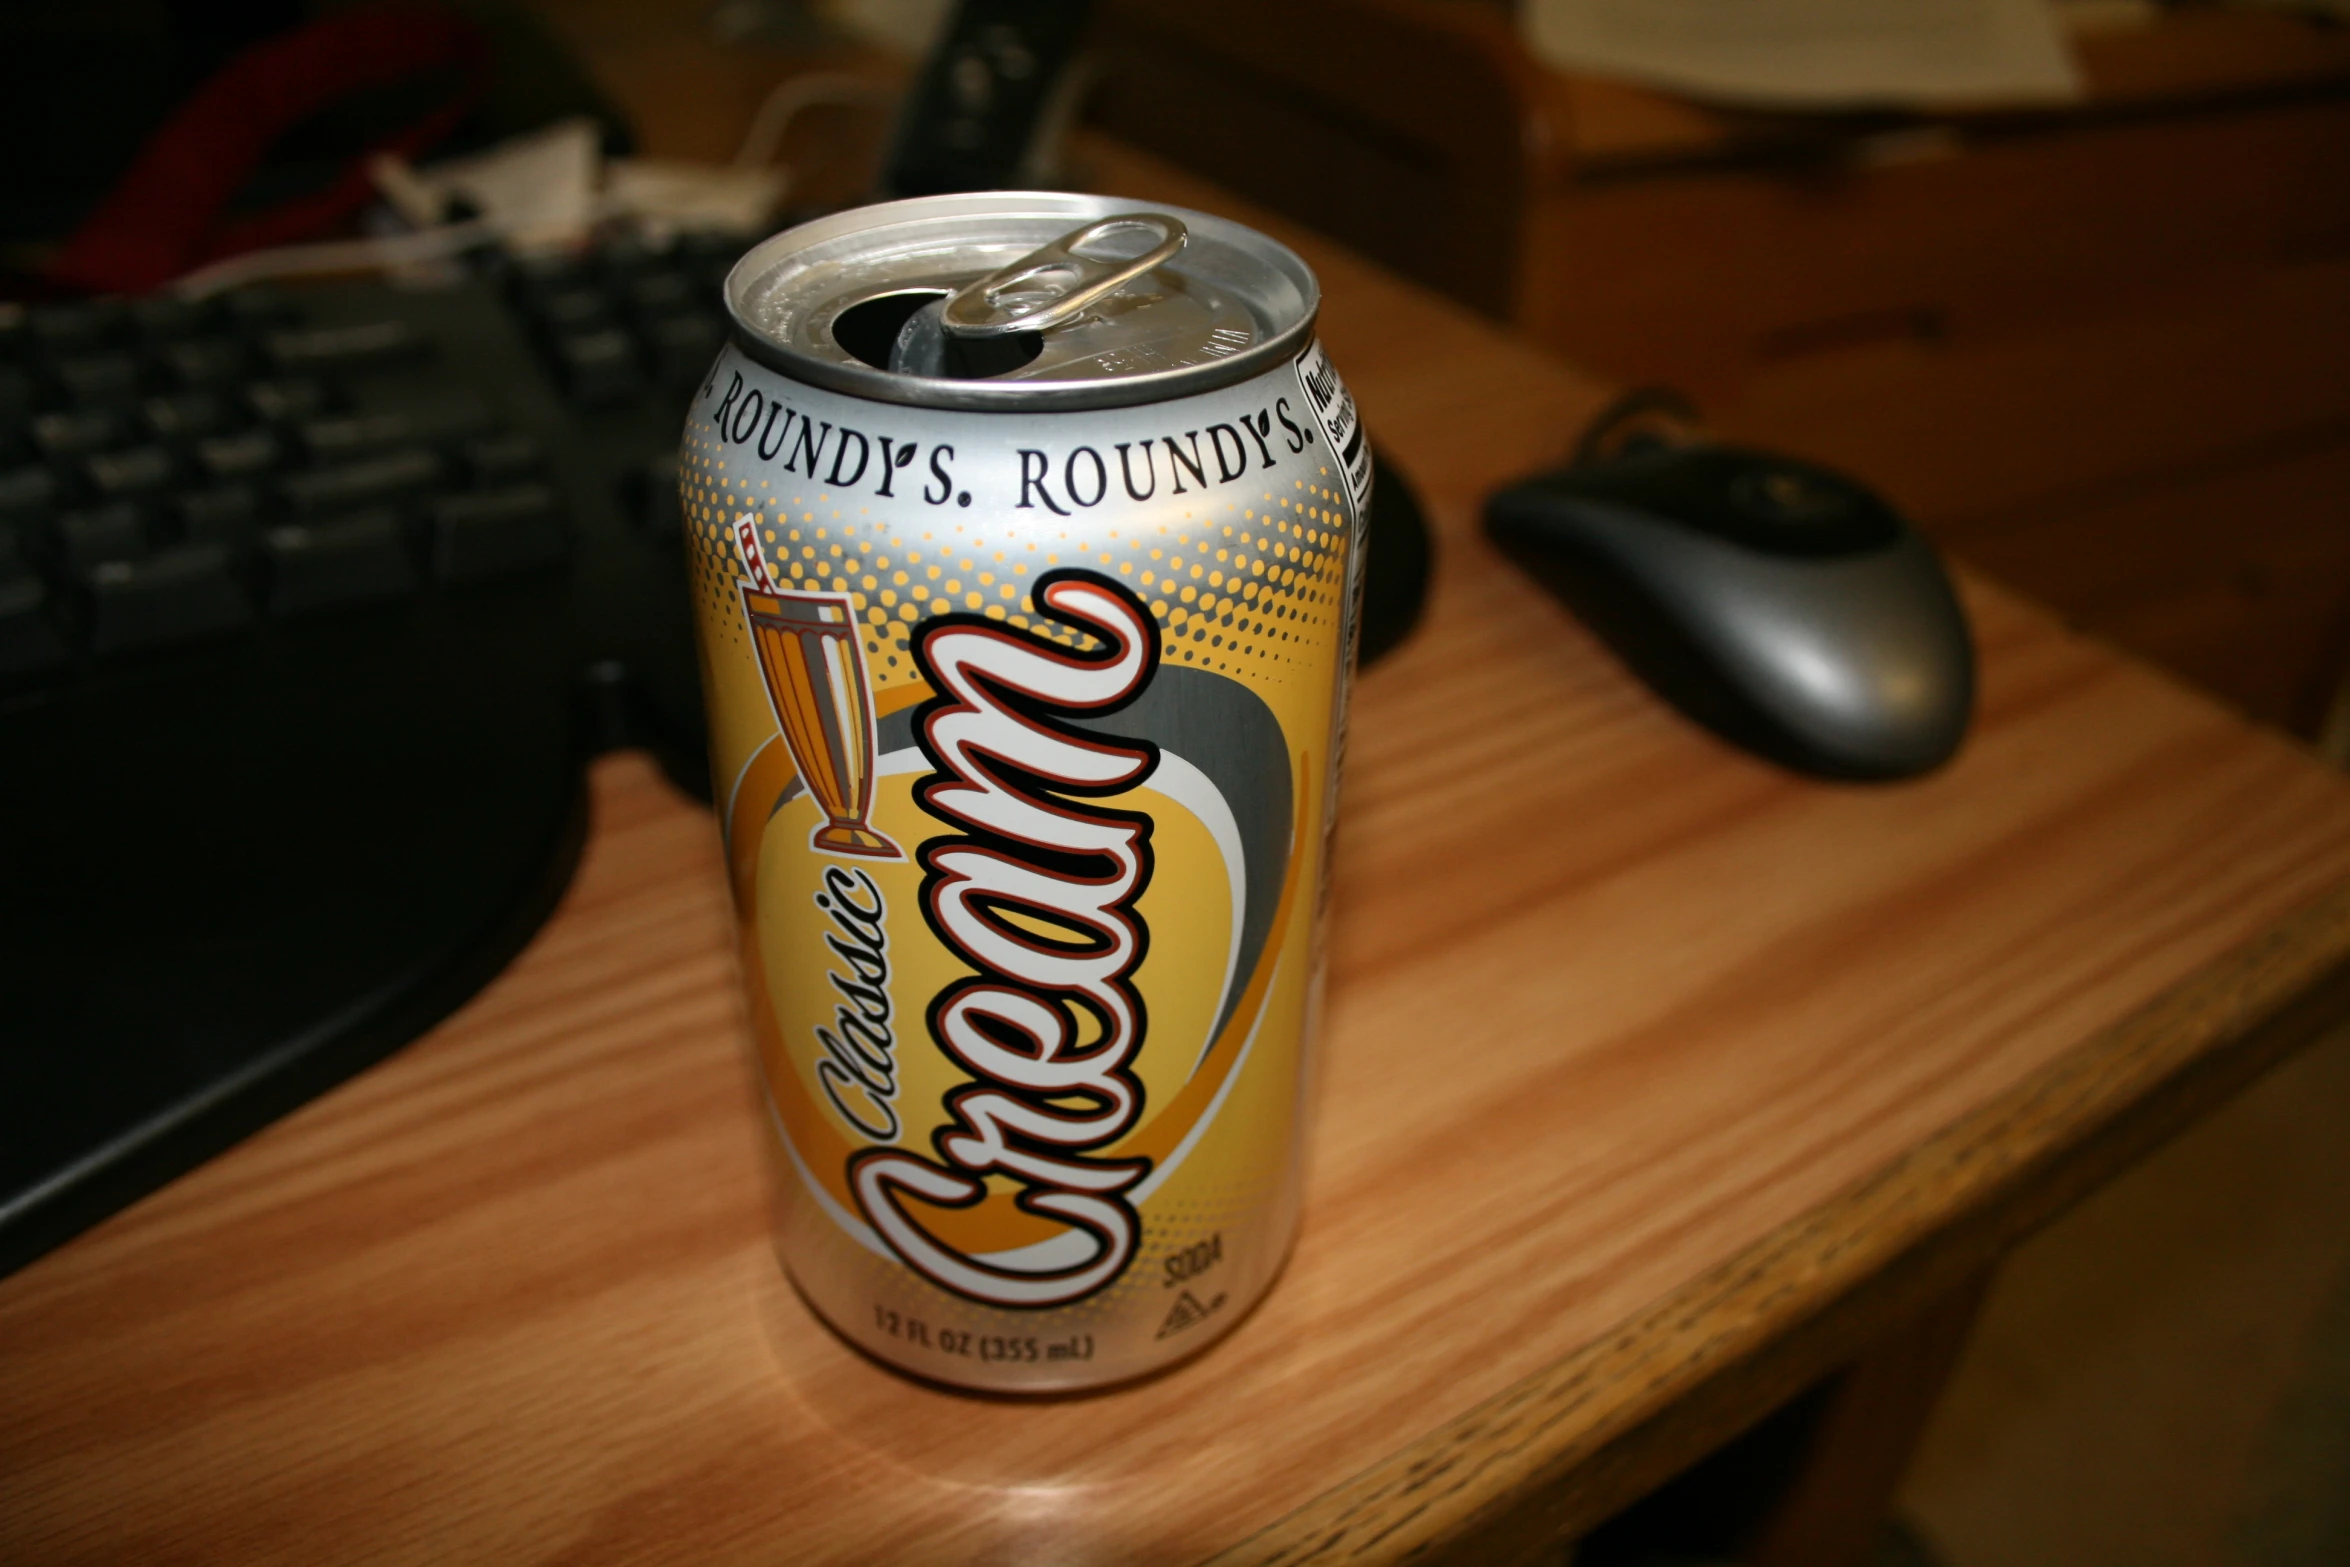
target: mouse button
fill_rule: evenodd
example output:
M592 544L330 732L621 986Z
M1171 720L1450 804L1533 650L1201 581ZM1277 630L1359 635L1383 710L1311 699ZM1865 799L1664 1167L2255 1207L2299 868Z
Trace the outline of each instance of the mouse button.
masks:
M1552 522L1545 542L1553 550L1585 557L1627 576L1643 579L1672 598L1675 588L1685 588L1701 599L1712 591L1711 578L1726 566L1735 569L1723 543L1670 523L1651 510L1604 499L1572 496L1554 504L1548 515Z
M1653 525L1676 527L1761 554L1804 558L1859 553L1886 545L1903 531L1898 517L1871 492L1827 470L1793 460L1733 447L1681 446L1646 449L1528 481L1517 490L1558 505L1601 503L1639 514Z
M1678 519L1693 506L1703 507L1709 500L1707 480L1692 468L1692 448L1645 445L1600 462L1545 474L1527 482L1523 488L1536 488L1560 498L1608 504L1660 518Z
M1676 451L1671 471L1650 474L1645 484L1652 508L1701 531L1768 554L1805 557L1859 553L1888 545L1903 532L1899 517L1874 493L1840 475L1808 463L1734 447L1702 447Z
M1930 768L1954 751L1973 708L1972 652L1963 617L1929 548L1912 537L1890 552L1848 561L1789 565L1750 574L1741 592L1717 605L1716 648L1740 664L1740 684L1782 724L1842 771L1893 776Z
M1723 450L1717 477L1723 508L1742 541L1773 552L1797 555L1846 554L1881 548L1900 536L1904 529L1898 515L1872 491L1840 475L1814 465L1762 454Z
M1778 465L1749 469L1734 476L1727 490L1727 500L1745 516L1764 525L1800 530L1848 526L1859 512L1856 497L1847 486L1822 482L1817 476L1790 466Z
M1670 618L1693 643L1708 650L1709 656L1733 666L1742 660L1754 616L1769 616L1779 599L1801 596L1801 582L1780 582L1785 572L1804 568L1755 553L1699 530L1660 525L1654 514L1601 503L1587 503L1581 508L1575 552L1603 564L1621 585L1636 590Z
M1579 550L1589 546L1595 518L1619 509L1564 482L1564 474L1540 476L1491 495L1485 506L1486 531L1504 547L1538 551Z

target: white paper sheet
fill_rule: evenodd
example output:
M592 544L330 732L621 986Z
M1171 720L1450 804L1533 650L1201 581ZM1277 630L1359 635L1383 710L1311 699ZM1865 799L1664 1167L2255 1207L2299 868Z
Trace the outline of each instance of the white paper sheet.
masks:
M1960 106L2067 100L2080 95L2080 81L2048 0L1522 0L1521 23L1535 55L1557 68L1625 78L1712 100L1768 107Z

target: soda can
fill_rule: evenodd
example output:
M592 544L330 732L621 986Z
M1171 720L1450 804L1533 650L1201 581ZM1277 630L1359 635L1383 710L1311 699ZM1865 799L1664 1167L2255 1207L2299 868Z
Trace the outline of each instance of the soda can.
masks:
M1196 1352L1231 1328L1274 1281L1295 1234L1327 851L1354 643L1371 460L1350 397L1314 338L1318 284L1293 252L1244 226L1197 212L1063 192L926 197L847 211L777 235L746 254L725 283L733 332L689 412L679 464L717 795L777 1189L777 1250L803 1296L839 1333L878 1359L925 1378L998 1392L1060 1392L1126 1381Z

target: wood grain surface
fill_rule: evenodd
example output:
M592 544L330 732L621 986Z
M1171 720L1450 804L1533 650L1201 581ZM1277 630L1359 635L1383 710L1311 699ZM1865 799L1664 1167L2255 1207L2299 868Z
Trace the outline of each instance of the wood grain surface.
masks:
M1557 457L1604 389L1325 246L1300 242L1327 282L1326 341L1442 533L1430 621L1359 686L1338 858L1331 997L1301 1242L1268 1301L1202 1360L1134 1388L1049 1403L978 1399L915 1385L845 1349L794 1297L766 1248L758 1145L713 824L632 757L598 766L589 857L555 922L477 1002L412 1048L0 1285L0 1557L13 1562L1058 1563L1500 1561L1545 1549L1851 1350L1858 1335L1969 1278L1999 1246L2350 1003L2350 787L2294 748L1976 580L1965 586L1984 656L1979 730L1941 776L1885 789L1805 783L1724 748L1661 708L1559 609L1480 543L1474 508L1493 483ZM1148 163L1113 159L1104 175L1138 194L1233 208Z

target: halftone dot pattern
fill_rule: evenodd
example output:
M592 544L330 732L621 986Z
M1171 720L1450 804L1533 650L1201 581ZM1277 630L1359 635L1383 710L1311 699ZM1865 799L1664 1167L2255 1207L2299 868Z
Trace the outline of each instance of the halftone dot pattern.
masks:
M731 608L735 582L746 574L736 555L735 524L749 514L770 574L781 587L847 594L864 628L868 665L880 685L897 684L912 675L911 636L923 621L948 611L977 612L1074 647L1091 647L1091 637L1039 612L1031 591L1036 577L1059 566L1082 566L1116 576L1147 604L1160 627L1164 660L1278 684L1324 680L1343 609L1350 539L1337 480L1327 467L1273 489L1168 509L1163 520L1089 531L1080 520L1018 513L995 519L964 512L951 521L920 505L842 497L765 478L706 438L689 436L680 457L680 507L693 558L693 589L731 640L741 640Z
M1037 608L1036 583L1053 569L1079 568L1125 584L1155 619L1164 665L1201 669L1253 689L1291 738L1299 811L1315 800L1344 653L1342 632L1357 524L1319 430L1289 426L1299 443L1250 454L1254 471L1204 485L1164 467L1153 495L1126 494L1087 510L1076 487L1056 481L1032 507L1017 445L1095 442L1234 419L1299 391L1287 366L1251 386L1186 404L1002 425L1000 416L891 414L751 374L773 404L786 397L845 428L921 434L924 453L947 452L948 467L911 466L887 497L873 480L830 485L719 437L704 417L695 418L681 451L679 500L707 659L732 703L759 701L738 586L746 577L846 598L860 627L867 680L880 691L914 680L913 640L923 623L948 612L986 615L1074 649L1095 650L1091 636ZM1311 930L1300 923L1284 938L1266 997L1267 1031L1173 1168L1134 1204L1141 1227L1132 1261L1108 1288L1048 1310L1016 1310L959 1297L864 1244L832 1166L809 1188L786 1160L781 1250L811 1301L844 1332L886 1360L950 1380L1008 1387L1032 1385L1025 1372L988 1368L941 1342L945 1331L1089 1345L1083 1381L1144 1371L1213 1340L1245 1313L1281 1265L1294 1231L1298 1200L1294 1094ZM945 1111L933 1099L904 1107L912 1148L924 1149ZM752 748L773 733L762 715L743 712L725 744ZM1189 982L1190 970L1143 968L1141 988ZM999 1173L983 1177L999 1207L1023 1185ZM928 999L927 981L897 1001L911 1019ZM909 1027L897 1047L923 1049L921 1030ZM759 552L755 567L738 554L746 538ZM898 1331L899 1317L929 1334Z
M726 459L716 454L717 442L689 432L682 447L679 473L680 513L688 545L690 585L706 635L714 631L739 649L747 646L736 603L737 583L745 577L730 535L731 517L751 508L735 492L737 480L729 475Z

